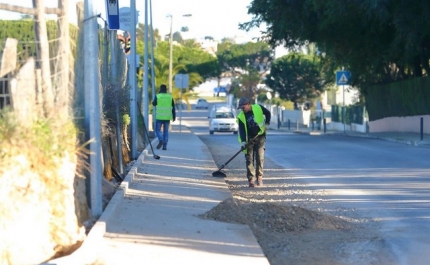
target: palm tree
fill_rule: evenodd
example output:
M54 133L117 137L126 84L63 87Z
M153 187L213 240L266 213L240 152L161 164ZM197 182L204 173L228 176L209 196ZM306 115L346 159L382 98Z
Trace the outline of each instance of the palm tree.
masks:
M193 72L192 73L188 73L189 77L189 88L186 89L185 93L182 93L182 99L181 96L181 90L175 86L173 81L172 96L175 102L186 102L188 110L191 110L191 106L186 92L188 92L191 88L204 81L202 77L197 73ZM164 58L158 58L154 63L154 70L156 78L156 84L169 84L169 61ZM173 66L172 73L173 79L176 74L181 73L186 73L186 68L184 64L179 63L175 63ZM157 94L159 90L157 87Z

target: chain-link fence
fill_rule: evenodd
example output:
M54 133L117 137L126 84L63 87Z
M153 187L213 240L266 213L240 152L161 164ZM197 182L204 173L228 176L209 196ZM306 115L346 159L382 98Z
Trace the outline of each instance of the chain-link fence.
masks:
M98 147L90 150L100 150L101 155L95 161L88 159L95 154L83 158L76 171L69 170L72 175L71 185L53 188L57 190L54 197L46 200L56 198L57 202L64 202L58 197L63 191L65 196L72 194L74 199L65 199L70 205L61 204L56 211L70 210L81 224L91 219L91 215L95 201L100 200L100 205L104 195L89 193L90 180L101 176L109 180L121 181L125 174L122 164L130 162L129 133L130 112L128 74L128 64L115 31L109 30L104 20L98 17L85 18L84 2L79 2L76 7L76 23L70 22L70 10L61 7L68 1L60 1L57 8L46 8L41 0L33 0L34 8L12 5L0 4L0 10L13 12L20 15L21 19L11 20L0 20L0 127L6 124L2 119L7 111L13 113L22 125L36 123L39 119L71 121L77 129L78 135L72 142L78 141L76 152L88 148L87 143L98 142ZM51 252L47 253L43 247L52 243L39 238L28 247L33 249L37 246L39 257L26 257L13 252L13 249L23 249L22 245L13 247L7 239L3 238L0 244L0 253L0 264L34 264L56 255ZM94 18L98 23L98 29L94 34L98 49L95 54L98 58L93 58L98 66L96 70L99 88L88 87L86 80L89 71L93 70L85 63L88 58L88 42L85 23L94 23ZM55 226L76 230L61 232L68 235L69 242L54 242L54 245L61 245L55 251L67 252L67 248L82 239L75 219L74 226L64 224ZM100 123L100 129L91 140L89 132L95 123ZM62 183L66 175L58 174L49 179L55 183ZM97 89L99 97L92 101L88 94L88 89ZM93 112L99 113L100 121L89 119ZM74 174L80 172L86 176L86 181ZM3 145L0 154L2 161L6 153ZM43 172L43 164L32 165ZM92 163L100 167L102 171L93 170ZM137 141L140 148L144 147L145 143ZM4 140L8 135L0 135L0 141ZM21 180L27 178L31 180L31 176L20 176ZM67 217L59 215L54 218L63 219ZM103 208L109 200L103 199ZM42 214L49 215L45 210L40 210ZM19 244L31 244L31 240ZM22 204L20 212L26 211ZM5 222L0 227L9 227ZM51 193L45 191L45 198ZM0 211L6 211L1 204ZM96 182L101 188L102 182ZM52 145L59 145L53 140ZM44 205L42 198L39 205ZM31 154L36 157L42 154ZM64 154L60 150L59 157Z
M7 8L12 11L20 12L22 19L16 20L0 20L0 52L2 50L0 78L0 109L10 108L24 119L28 119L36 115L55 116L61 115L74 118L82 133L80 137L83 143L86 139L85 132L87 130L85 122L85 104L88 100L85 89L85 56L84 49L87 41L83 35L84 9L83 2L78 2L77 7L77 24L70 23L67 9L55 8L47 9L58 16L54 18L37 12L32 9L22 7L0 4L0 8ZM110 31L102 19L98 19L100 23L98 33L100 72L100 107L102 130L102 136L109 137L127 134L128 124L123 122L129 120L127 116L129 112L129 95L126 58L121 48L115 31ZM122 173L122 162L129 162L128 150L118 152L112 152L114 170ZM113 175L111 167L105 167L105 176L110 179ZM117 138L113 137L114 142L122 141L128 147L128 137ZM107 158L108 164L111 159Z

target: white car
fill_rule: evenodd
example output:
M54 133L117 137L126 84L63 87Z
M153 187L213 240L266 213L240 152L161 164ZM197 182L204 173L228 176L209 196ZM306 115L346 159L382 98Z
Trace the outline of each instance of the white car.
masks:
M236 121L236 111L234 107L229 105L214 105L211 110L209 118L209 133L214 135L214 132L232 132L236 135L238 132L238 125Z
M199 98L196 103L196 107L194 108L199 109L208 109L209 105L209 104L206 99L200 98Z

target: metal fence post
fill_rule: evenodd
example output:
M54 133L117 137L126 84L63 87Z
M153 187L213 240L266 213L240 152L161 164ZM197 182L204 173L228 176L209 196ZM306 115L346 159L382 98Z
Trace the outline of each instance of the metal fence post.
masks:
M423 117L421 117L420 120L420 140L423 141Z
M324 117L323 122L324 133L326 133L326 117L325 119Z

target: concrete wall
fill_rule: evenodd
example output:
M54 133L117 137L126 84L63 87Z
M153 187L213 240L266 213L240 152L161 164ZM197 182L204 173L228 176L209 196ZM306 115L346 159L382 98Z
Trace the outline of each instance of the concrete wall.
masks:
M423 134L430 134L430 115L423 115L421 116L399 117L391 117L369 122L365 120L363 124L358 124L344 125L340 122L332 122L330 118L326 119L327 130L344 131L353 131L365 133L367 132L407 132L420 133L420 119L423 118ZM280 116L281 125L285 127L290 119L290 126L294 128L298 122L299 127L300 126L310 127L311 110L304 111L298 110L283 110L279 112ZM271 125L277 125L277 118L278 112L276 106L264 105L272 112L272 118Z
M407 132L420 133L420 121L421 117L423 118L423 134L430 134L430 115L423 115L423 116L399 117L391 117L369 122L368 123L368 132L372 133L379 132ZM327 130L342 131L352 131L366 133L367 131L367 126L366 121L362 124L357 124L345 125L340 122L333 122L327 118L326 122Z
M366 133L366 124L357 124L353 123L349 125L347 123L344 127L344 124L339 122L328 122L327 120L326 127L327 125L327 130L340 131L350 131Z
M289 119L291 124L294 124L299 123L299 125L308 126L309 126L310 122L311 111L309 110L303 110L305 111L297 110L283 110L282 113L282 120L281 118L282 123L287 123Z
M430 115L423 115L421 116L398 117L391 117L369 122L369 132L409 132L420 133L420 120L422 116L423 120L423 134L430 134Z

